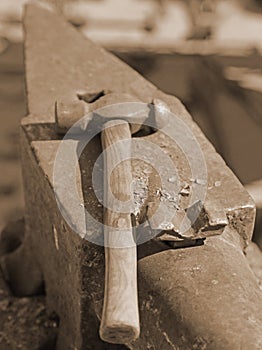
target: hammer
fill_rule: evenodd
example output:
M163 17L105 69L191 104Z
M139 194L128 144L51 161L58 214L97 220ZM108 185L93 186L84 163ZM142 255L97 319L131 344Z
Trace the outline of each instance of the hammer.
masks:
M140 332L137 289L137 259L136 244L134 240L131 219L131 212L118 212L118 200L122 202L131 201L133 196L131 185L132 180L131 163L131 134L137 133L150 114L149 106L126 94L117 94L111 93L99 98L96 102L88 103L79 100L71 101L64 100L56 104L56 127L58 133L64 133L76 122L80 120L83 116L90 115L90 119L84 118L83 122L78 123L80 130L76 127L75 132L83 131L95 124L102 129L101 136L102 147L104 151L104 212L103 217L104 225L105 259L105 282L104 299L100 331L100 337L105 341L117 344L126 344L138 338ZM112 172L111 178L109 169L112 164L119 164ZM163 117L159 112L159 121ZM122 163L121 159L126 159Z

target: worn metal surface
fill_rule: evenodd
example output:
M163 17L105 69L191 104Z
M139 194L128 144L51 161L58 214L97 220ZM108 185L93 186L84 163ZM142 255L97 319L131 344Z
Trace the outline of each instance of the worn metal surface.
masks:
M203 151L208 169L208 189L205 206L213 223L213 212L219 209L221 223L228 219L228 226L220 236L207 238L204 245L180 250L173 250L163 243L152 241L139 247L138 254L140 258L138 271L141 321L141 336L137 342L127 345L131 349L221 349L221 343L228 349L260 349L262 341L261 335L262 319L258 311L262 306L262 295L255 277L250 269L242 251L252 234L255 210L252 200L236 178L201 132L178 100L159 91L130 68L83 37L61 19L52 13L32 5L27 8L25 26L27 34L26 51L27 84L29 116L23 120L21 133L25 195L27 209L26 220L27 229L23 246L4 260L5 272L12 283L13 275L9 267L16 265L19 272L19 280L12 284L14 290L23 295L36 293L44 278L49 311L54 311L60 316L60 323L57 349L106 349L108 345L98 340L98 320L101 315L103 295L104 267L103 249L82 239L69 228L58 209L54 196L52 179L54 160L60 141L55 132L55 101L74 96L79 91L93 92L105 89L134 95L144 102L149 103L155 98L159 98L167 104L171 111L184 121L193 132ZM101 220L102 212L90 187L92 166L100 151L99 140L93 139L83 153L80 160L90 172L82 173L77 184L86 205L96 218ZM190 172L180 150L158 133L148 136L153 142L171 155L171 159L176 159L176 166L183 182L190 183ZM134 164L134 174L143 171L141 164ZM187 193L188 187L184 185L183 192ZM78 220L83 220L81 212Z
M138 99L127 94L113 93L101 91L100 93L90 95L95 96L94 101L86 102L90 100L84 96L75 96L75 100L71 101L67 99L63 102L58 101L56 105L56 112L55 110L57 132L65 134L72 126L82 118L85 117L85 123L79 125L79 129L83 132L84 130L92 128L92 122L95 123L96 128L102 127L104 123L110 120L115 119L127 120L129 122L132 134L138 132L146 119L149 117L150 110L147 105L140 103ZM109 110L107 106L115 104L114 109ZM130 107L127 114L126 104Z
M184 121L193 132L202 149L208 169L213 169L208 175L208 189L206 201L212 213L214 204L222 210L217 210L217 215L222 215L222 222L226 213L233 225L240 225L241 233L246 240L252 231L254 208L252 200L236 178L226 166L223 160L214 150L212 146L206 139L179 101L174 97L163 94L125 64L91 42L83 39L76 30L68 25L64 21L52 20L52 13L47 11L44 17L38 14L42 9L32 6L28 8L24 24L27 29L26 48L27 85L28 95L28 104L30 116L24 120L24 124L38 124L37 119L40 115L41 124L54 122L54 115L55 101L63 100L67 97L74 99L77 93L91 93L106 90L122 93L127 93L137 97L141 101L149 103L155 98L159 98L166 102L173 113ZM182 182L190 183L190 170L186 164L183 156L177 146L172 144L167 151L180 162L176 166ZM151 135L151 139L159 146L166 147L164 142L165 134L161 141L161 135ZM50 25L55 35L49 36ZM246 216L245 227L240 222ZM45 96L44 103L39 96Z

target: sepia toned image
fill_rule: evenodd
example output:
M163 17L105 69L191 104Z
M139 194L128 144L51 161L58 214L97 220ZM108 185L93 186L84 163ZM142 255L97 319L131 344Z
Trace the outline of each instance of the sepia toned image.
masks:
M262 350L262 341L262 150L262 0L0 0L0 333L0 350L240 350Z

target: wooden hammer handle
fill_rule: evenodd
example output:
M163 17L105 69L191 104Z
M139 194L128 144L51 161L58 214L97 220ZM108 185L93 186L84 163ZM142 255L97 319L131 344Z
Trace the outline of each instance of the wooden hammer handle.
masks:
M128 343L136 339L139 335L140 328L139 323L138 301L137 290L137 258L136 245L133 238L132 230L131 217L130 213L116 212L114 209L118 208L117 200L124 202L132 199L131 183L132 179L131 166L131 135L129 126L127 122L122 120L116 120L107 122L101 136L102 140L103 149L107 150L104 154L104 164L105 168L104 183L104 198L106 206L104 213L104 224L106 225L104 229L105 249L105 283L104 300L102 316L100 328L100 336L103 340L111 343L122 344ZM111 164L115 164L121 161L113 170L111 176L108 172ZM121 162L122 156L129 160ZM117 142L125 139L125 144ZM111 189L112 196L108 195Z

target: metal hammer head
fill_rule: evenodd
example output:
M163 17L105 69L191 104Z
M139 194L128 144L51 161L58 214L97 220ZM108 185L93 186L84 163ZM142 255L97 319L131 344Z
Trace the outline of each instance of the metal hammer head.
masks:
M55 113L56 121L56 129L58 133L65 134L74 124L78 122L77 126L73 132L78 133L84 131L94 123L98 126L101 126L109 120L116 119L126 120L130 124L131 133L134 134L142 128L145 121L150 119L150 125L154 125L155 128L162 128L167 122L167 116L166 111L169 110L165 103L158 99L153 99L153 105L143 103L136 98L128 94L109 93L99 98L96 102L89 103L77 98L66 98L56 103Z
M76 133L87 129L94 122L98 125L102 125L109 120L116 119L126 120L130 125L131 133L134 134L140 130L145 120L149 118L151 109L149 105L141 102L137 98L127 94L111 93L101 97L93 103L87 103L82 100L76 99L65 99L56 103L56 107L55 111L57 132L64 134L77 122L79 122L76 129ZM81 120L83 117L83 123Z

